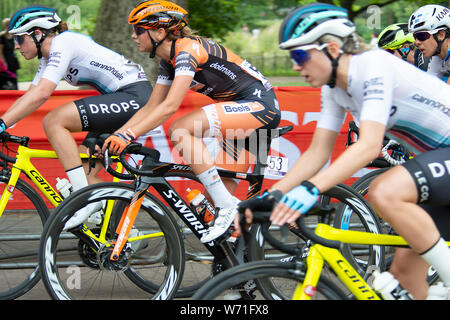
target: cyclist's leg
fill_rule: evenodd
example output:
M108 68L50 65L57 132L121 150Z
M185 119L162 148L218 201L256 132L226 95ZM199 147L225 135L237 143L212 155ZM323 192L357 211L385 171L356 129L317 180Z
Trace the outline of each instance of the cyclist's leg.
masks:
M216 207L229 207L233 205L233 197L227 189L218 174L217 169L214 164L214 161L202 138L207 135L210 128L208 118L203 110L199 109L175 120L172 124L169 130L169 136L175 147L184 159L191 167L193 171L199 178L202 183L207 189Z
M442 223L442 217L426 206L431 205L436 207L447 206L450 202L447 190L450 183L450 175L445 171L448 160L449 147L428 152L419 156L400 167L396 167L374 181L370 188L370 197L373 205L392 226L401 235L410 243L411 247L433 266L446 284L450 286L450 273L448 269L450 262L450 252L446 244L441 238L441 234L446 235L441 228L447 223ZM404 199L405 188L410 195L409 202L399 205L399 199ZM439 224L440 230L436 227L434 220ZM391 196L401 194L403 198ZM400 183L408 181L405 185Z
M234 101L213 104L203 107L202 111L196 111L172 124L171 133L171 139L183 155L184 160L188 156L188 162L207 189L216 206L223 208L219 213L212 229L202 238L202 242L208 242L214 240L226 231L231 224L236 213L237 200L227 191L223 181L219 178L216 167L212 163L212 159L201 138L192 133L196 130L204 136L219 138L225 143L223 148L231 158L232 165L238 168L235 163L240 157L239 150L233 146L229 148L226 143L231 141L245 139L258 129L263 128L271 129L277 126L280 118L278 113L266 107L264 103L253 101ZM218 155L223 159L216 159L215 163L222 167L228 164L222 153ZM229 189L235 189L236 185L228 180ZM198 154L203 163L193 161ZM249 164L244 162L242 169L246 171ZM228 199L228 203L223 202Z
M402 236L406 239L411 247L417 252L423 252L429 248L436 242L439 237L439 232L432 219L421 207L417 205L417 192L414 182L409 173L403 166L397 166L387 171L375 179L371 184L369 188L369 201L379 215L385 220Z
M390 271L401 284L403 288L407 290L416 300L422 300L426 298L428 286L427 279L427 274L429 267L428 263L417 253L408 248L397 248L390 269Z
M88 183L83 169L76 142L71 133L82 131L82 123L76 106L74 102L69 102L49 112L43 119L43 126L48 139L58 156L59 160L66 171L73 188L75 191L88 185Z

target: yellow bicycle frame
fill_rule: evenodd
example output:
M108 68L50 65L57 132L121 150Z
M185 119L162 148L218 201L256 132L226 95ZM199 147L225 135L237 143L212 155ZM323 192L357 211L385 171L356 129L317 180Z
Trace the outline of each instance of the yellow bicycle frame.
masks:
M309 254L306 259L307 269L303 283L299 283L293 296L293 300L310 300L314 293L325 262L329 265L343 283L352 293L358 300L378 300L382 299L378 295L366 282L340 252L338 249L328 247L318 244L313 244L309 250ZM402 237L391 235L337 229L325 224L318 224L315 230L316 235L329 240L334 240L350 244L382 245L395 246L407 246L407 242Z

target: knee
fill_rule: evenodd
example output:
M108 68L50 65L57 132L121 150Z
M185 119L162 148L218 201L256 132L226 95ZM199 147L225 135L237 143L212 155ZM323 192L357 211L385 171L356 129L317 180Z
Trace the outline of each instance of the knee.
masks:
M53 111L50 112L44 116L43 121L43 127L46 132L50 129L55 126L55 125L58 121L57 120L58 118L54 111L53 113Z
M170 140L174 143L176 143L180 142L180 139L187 136L191 136L191 134L184 124L184 121L181 119L176 119L171 125L169 128L168 132Z
M368 199L370 203L370 204L376 208L381 208L383 207L389 203L389 199L392 194L392 190L390 190L390 188L389 183L388 183L382 179L378 178L376 178L371 182L369 186Z

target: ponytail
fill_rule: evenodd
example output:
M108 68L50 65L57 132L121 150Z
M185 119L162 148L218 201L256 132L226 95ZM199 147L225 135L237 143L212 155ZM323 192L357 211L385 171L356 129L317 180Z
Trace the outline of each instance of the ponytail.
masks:
M63 21L61 21L57 27L55 28L57 28L57 32L60 33L64 32L65 31L69 30L67 22Z

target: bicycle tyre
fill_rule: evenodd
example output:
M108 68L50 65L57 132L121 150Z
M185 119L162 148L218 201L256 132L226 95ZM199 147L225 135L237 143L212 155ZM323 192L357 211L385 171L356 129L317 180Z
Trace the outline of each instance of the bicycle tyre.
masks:
M371 227L374 231L380 233L381 227L376 215L365 200L351 188L343 184L339 184L322 194L326 196L339 201L337 204L338 209L344 205L348 206L357 216L370 221ZM251 243L249 245L249 256L252 261L266 259L265 251L266 247L265 241L260 229L260 225L254 225L252 229ZM364 273L362 269L358 264L356 258L349 245L343 245L342 253L351 264L355 265L359 268L359 272ZM369 253L369 261L375 260L375 255L377 255L377 262L383 267L385 263L384 256L384 247L378 246L380 251L374 251L371 247ZM267 291L271 291L274 284L268 279L265 279L256 281L258 288L264 295L268 295ZM297 241L291 237L290 244L297 247L301 247L305 242L306 239L302 239L297 236ZM282 253L274 259L286 262L291 261L293 257ZM332 201L332 205L336 206ZM335 220L337 219L335 215Z
M2 274L0 284L0 299L15 299L23 295L33 288L39 281L41 277L38 266L39 254L38 256L39 246L33 246L32 241L38 243L43 226L49 215L49 211L45 203L36 190L23 180L19 178L17 182L3 214L0 218L0 235L5 236L10 236L10 238L0 242L1 264L0 271ZM9 209L14 201L13 197L25 199L20 206L31 207L25 211L20 209ZM6 186L10 178L10 174L0 176L1 194L3 191L3 187ZM14 237L23 236L25 239L37 234L37 239L27 241L23 240L14 240ZM22 272L22 270L32 270L31 273L27 272ZM19 227L23 230L14 231ZM16 256L9 256L11 254ZM34 214L37 213L38 217ZM29 254L28 258L25 257Z
M182 239L175 219L162 203L150 193L146 193L141 209L148 213L145 218L150 217L147 228L152 230L156 228L164 235L149 239L145 248L133 254L129 260L129 265L121 269L114 265L101 265L110 259L99 260L104 252L102 248L84 255L77 254L83 258L79 270L78 287L74 286L73 279L65 274L71 268L70 261L65 261L66 257L63 251L58 251L59 242L63 243L62 230L66 221L78 210L89 203L104 200L114 200L120 206L124 203L129 203L134 193L134 188L131 184L106 182L86 187L70 195L57 209L47 222L44 228L40 245L40 266L44 285L53 299L102 299L106 297L114 299L132 299L147 298L158 299L171 299L176 292L183 275L185 259ZM89 247L84 246L85 251L89 251ZM140 211L138 219L143 216ZM116 239L112 235L109 240ZM97 255L97 260L91 257ZM136 219L135 226L139 223ZM60 257L60 261L55 260Z
M295 269L296 262L287 263L276 261L266 261L262 260L248 263L236 266L221 273L209 281L197 291L193 297L194 300L209 300L217 298L223 298L224 294L227 290L237 290L237 288L241 288L243 283L269 278L279 278L284 282L285 286L289 285L294 288L298 282L304 281L304 273ZM348 299L347 295L328 278L321 277L316 288L316 292L328 299L333 300L344 300ZM288 298L284 293L280 293L276 285L273 291L261 292L262 299L271 300L284 300Z

